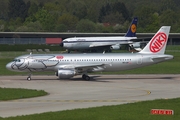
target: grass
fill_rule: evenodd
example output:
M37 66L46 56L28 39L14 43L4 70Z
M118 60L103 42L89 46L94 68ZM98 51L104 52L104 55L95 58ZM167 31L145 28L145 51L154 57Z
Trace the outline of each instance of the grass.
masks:
M107 106L98 107L85 109L80 109L70 110L55 112L50 112L39 114L30 115L14 117L11 117L3 119L1 120L33 120L31 119L42 120L179 120L180 118L180 98L177 98L173 99L163 99L150 101L146 101L134 103L125 104L121 105ZM174 110L174 115L151 115L150 113L151 109L170 109Z
M0 88L0 101L11 100L18 99L27 98L41 96L47 95L48 93L42 90L32 90L28 89L12 88Z

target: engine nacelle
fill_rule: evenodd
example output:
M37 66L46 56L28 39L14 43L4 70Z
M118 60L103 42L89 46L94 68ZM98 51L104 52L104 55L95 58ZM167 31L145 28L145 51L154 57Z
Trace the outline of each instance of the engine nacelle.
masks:
M59 78L60 79L68 79L74 76L75 76L75 70L67 69L59 69L57 73L57 75Z
M133 49L137 51L141 51L142 50L141 45L141 43L139 42L135 42L131 44L130 45L131 49Z
M110 48L110 49L119 50L121 46L118 44L116 45L112 45Z
M141 46L140 42L135 42L132 44L134 48L141 48Z

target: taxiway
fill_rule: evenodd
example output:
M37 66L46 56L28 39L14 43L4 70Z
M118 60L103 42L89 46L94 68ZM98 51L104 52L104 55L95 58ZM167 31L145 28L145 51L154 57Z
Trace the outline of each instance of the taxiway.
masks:
M0 76L0 87L13 88L22 88L31 89L44 90L49 93L49 95L41 97L8 101L0 101L0 117L5 117L26 115L46 112L53 111L59 111L80 108L84 108L100 106L107 105L113 105L129 103L146 100L163 99L175 98L180 97L180 92L179 94L180 88L179 86L180 82L180 75L168 74L170 75L90 75L94 78L90 81L85 81L81 80L80 76L77 76L70 80L60 80L53 76L32 76L32 81L27 81L25 76Z

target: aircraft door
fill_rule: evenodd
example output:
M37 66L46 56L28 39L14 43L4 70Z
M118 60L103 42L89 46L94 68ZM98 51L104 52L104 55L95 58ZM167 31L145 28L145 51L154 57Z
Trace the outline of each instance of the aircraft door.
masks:
M34 60L32 56L28 56L30 57L26 58L26 61L29 67L32 66L32 61Z
M135 56L137 57L137 64L142 64L142 56L140 55Z

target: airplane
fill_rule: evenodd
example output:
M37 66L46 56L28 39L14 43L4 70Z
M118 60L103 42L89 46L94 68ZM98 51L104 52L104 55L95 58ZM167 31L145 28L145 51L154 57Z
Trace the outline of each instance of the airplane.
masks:
M102 37L77 37L67 38L63 40L60 44L60 46L66 48L68 50L68 54L71 50L83 51L88 52L88 51L93 52L99 52L97 51L103 52L104 50L108 51L120 49L122 44L126 44L126 45L130 44L132 47L132 45L139 50L140 48L140 42L138 45L136 42L136 44L132 41L130 40L137 39L136 34L137 25L138 19L137 17L134 17L128 30L125 36L120 36Z
M90 77L88 75L89 72L108 71L119 71L133 69L143 67L173 59L173 57L174 56L165 54L164 55L166 46L168 39L170 28L170 26L162 26L156 34L152 37L150 41L140 52L132 53L73 53L51 54L32 54L24 55L17 57L11 62L6 65L7 70L15 71L28 72L30 73L28 77L27 76L27 80L31 80L31 72L44 71L54 71L59 78L60 79L70 79L76 75L82 75L83 80L90 80Z

